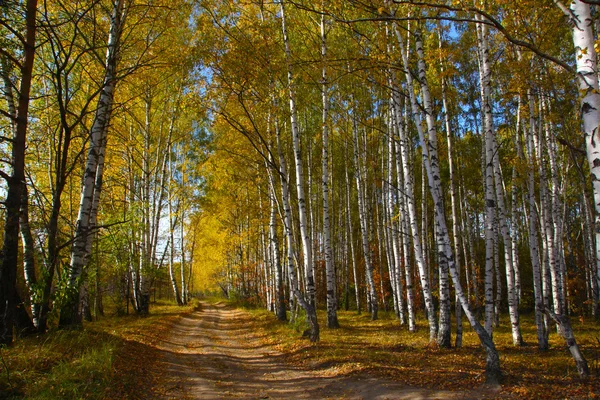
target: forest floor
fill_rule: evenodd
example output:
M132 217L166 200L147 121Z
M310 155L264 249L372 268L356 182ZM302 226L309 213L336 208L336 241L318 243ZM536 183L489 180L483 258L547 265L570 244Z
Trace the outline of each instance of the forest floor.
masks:
M255 399L431 399L444 398L477 399L497 397L499 388L483 387L460 391L412 387L394 380L364 372L348 372L337 368L320 365L300 365L290 362L288 354L280 352L265 336L269 333L256 328L257 323L253 315L243 310L229 306L221 302L211 303L203 301L195 312L183 315L173 323L170 333L156 343L158 352L157 359L153 364L151 374L160 378L154 381L153 397L179 399L221 399L232 398Z
M577 399L600 398L600 323L582 318L572 319L578 342L590 365L591 377L585 381L579 378L564 341L555 331L550 333L550 350L540 352L536 345L536 331L532 315L525 313L521 315L524 346L513 347L508 317L502 314L500 324L494 331L494 339L500 354L504 378L502 386L488 387L484 385L485 354L472 329L465 325L462 347L446 349L430 344L426 320L422 316L417 319L417 332L412 333L399 323L393 312L381 312L378 320L372 321L366 313L338 310L340 329L321 328L321 340L314 344L301 337L305 325L303 315L298 315L293 323L277 321L271 312L257 308L239 308L220 299L205 299L184 308L165 300L152 303L151 314L143 317L108 307L106 315L77 329L51 329L48 333L19 339L11 348L0 347L0 399L87 399L92 400L141 399L401 399L461 398L466 399ZM319 321L325 321L325 310L319 310Z

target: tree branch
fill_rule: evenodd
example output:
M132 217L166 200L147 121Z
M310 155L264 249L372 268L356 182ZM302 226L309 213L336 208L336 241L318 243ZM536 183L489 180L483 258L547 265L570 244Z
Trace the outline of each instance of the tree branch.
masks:
M552 55L545 53L537 48L534 44L525 41L514 37L510 34L500 21L487 12L475 7L455 7L448 5L417 1L392 0L394 4L400 4L431 7L453 12L471 12L479 14L487 20L487 24L490 25L500 32L505 38L507 40L517 46L525 48L531 51L535 54L562 67L566 71L575 74L575 71L572 66ZM424 19L428 19L430 17L423 17ZM395 18L394 16L390 16L391 19ZM442 17L437 17L435 18L439 19Z
M0 109L0 115L2 115L8 118L12 121L15 122L17 122L17 117L6 111L2 109Z
M12 63L20 69L22 69L22 65L20 61L11 54L1 47L0 48L0 55L4 56L5 57Z

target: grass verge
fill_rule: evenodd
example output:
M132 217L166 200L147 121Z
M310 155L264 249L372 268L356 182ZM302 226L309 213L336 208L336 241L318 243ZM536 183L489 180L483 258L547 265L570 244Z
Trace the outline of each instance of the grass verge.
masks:
M428 343L428 329L425 320L419 320L417 333L409 333L406 327L402 327L392 314L382 312L379 320L371 321L368 315L342 311L338 313L341 328L333 330L322 326L320 343L314 344L300 338L304 324L300 323L291 324L277 321L271 313L263 310L245 308L254 317L256 328L262 332L266 342L285 354L289 361L299 366L320 371L324 374L331 375L370 373L412 386L453 390L468 390L484 385L485 354L475 334L465 321L462 348L443 349ZM597 339L600 335L600 326L592 322L573 322L577 340L592 369L592 378L583 381L579 378L572 359L562 338L554 332L550 334L550 350L541 352L537 349L535 326L531 317L526 315L521 320L523 335L527 345L520 347L513 347L508 317L503 318L502 325L494 330L494 339L500 355L505 378L498 394L498 398L549 398L600 398L599 362L600 347ZM320 311L318 317L323 325L326 320L325 311Z
M159 352L156 345L168 332L172 323L181 315L193 311L193 306L181 307L171 303L159 301L151 307L151 314L144 318L135 315L106 317L84 325L82 329L54 330L44 335L32 336L17 341L12 347L0 349L0 399L55 399L59 398L80 399L93 399L146 398L152 389L154 381L161 378L151 368Z

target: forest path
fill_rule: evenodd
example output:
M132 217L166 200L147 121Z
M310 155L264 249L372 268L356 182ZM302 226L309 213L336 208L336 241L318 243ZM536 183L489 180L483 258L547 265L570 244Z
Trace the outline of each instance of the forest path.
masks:
M408 387L393 381L366 375L353 376L335 375L321 371L311 371L293 366L285 362L284 355L263 344L258 333L251 330L252 323L250 315L221 303L213 304L202 301L199 310L180 318L167 338L160 343L161 355L153 367L160 369L161 387L154 391L159 398L174 399L388 399L437 399L441 398L478 399L490 394L479 391L467 392L456 392Z

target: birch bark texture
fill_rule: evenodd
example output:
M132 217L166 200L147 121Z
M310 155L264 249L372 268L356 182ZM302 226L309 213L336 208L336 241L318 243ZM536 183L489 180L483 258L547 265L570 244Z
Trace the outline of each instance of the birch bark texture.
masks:
M502 379L502 373L499 355L491 336L481 325L469 307L454 261L449 234L445 218L445 211L441 200L440 177L439 165L436 158L437 154L436 141L432 140L432 134L436 134L431 111L425 113L431 117L426 119L429 135L426 139L421 122L421 117L415 94L412 77L409 71L408 55L404 50L403 41L397 28L394 28L402 52L403 62L406 72L406 77L409 90L413 117L419 137L423 154L423 161L435 210L435 222L438 239L438 255L442 262L446 262L458 297L466 316L479 338L487 354L486 361L486 382L491 383L499 383ZM423 90L426 86L426 80L420 77L423 92L423 106L426 110L430 105L429 90ZM432 323L430 318L430 337L432 332ZM432 322L435 324L435 315ZM419 59L424 59L420 54ZM435 334L431 339L435 338Z
M332 329L339 328L339 324L337 316L337 298L336 275L333 263L333 258L331 242L331 228L329 200L329 131L328 127L329 119L329 100L327 74L327 53L326 30L326 23L325 14L322 14L320 24L322 68L321 96L322 98L322 189L323 211L323 225L324 245L327 293L326 297L327 307L327 326ZM327 2L323 0L323 9L326 9Z
M421 236L418 225L417 219L416 208L414 202L414 189L411 168L408 161L408 145L409 143L406 130L402 128L400 124L397 124L400 138L400 145L407 196L406 196L408 207L415 256L425 303L430 333L430 341L436 340L437 334L437 323L435 315L435 308L431 291L424 254ZM402 64L406 72L405 73L407 88L409 95L412 114L419 136L422 141L423 149L427 149L422 127L420 110L415 95L415 88L409 66L408 53L396 23L392 23L392 30L396 37L402 57ZM394 102L397 111L396 114L401 115L399 111L399 99ZM399 91L393 91L398 97Z
M595 49L595 37L593 29L593 19L591 13L591 5L581 0L575 0L570 3L570 10L565 8L560 2L556 1L569 19L572 26L573 39L577 71L577 76L580 98L580 109L583 122L583 131L585 140L586 152L592 180L595 216L594 217L594 230L596 241L596 271L600 280L600 136L598 131L600 123L600 98L598 76L597 53Z
M79 286L87 256L88 244L88 237L93 234L90 229L94 199L97 195L99 199L102 182L103 162L109 124L113 105L115 88L117 83L117 69L120 49L121 37L128 9L125 4L126 0L115 0L110 21L110 30L106 56L103 88L99 96L96 112L90 132L90 141L76 226L74 243L72 249L69 275L67 301L61 310L60 325L64 326L81 324L81 318L79 311Z
M583 121L583 129L586 152L592 180L595 213L594 220L594 227L596 242L596 269L600 278L600 147L598 130L600 126L600 100L597 55L595 48L594 21L592 17L590 4L580 0L571 0L570 8L566 8L559 0L555 0L555 4L565 13L572 27L573 41L575 52L576 65L580 99L580 110ZM589 371L586 360L580 352L567 316L559 313L558 318L554 318L575 360L580 376L585 377L589 376Z
M287 168L285 159L282 148L279 128L277 120L275 126L278 153L279 157L280 175L282 190L282 197L284 212L284 230L286 238L287 250L287 266L290 289L290 298L299 303L301 307L305 310L310 327L309 338L313 343L319 341L320 330L315 309L313 305L304 297L299 288L296 269L294 265L295 254L294 249L292 227L292 211L290 201L290 193L289 189ZM293 313L292 305L289 306Z

